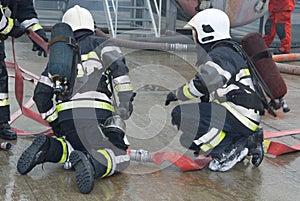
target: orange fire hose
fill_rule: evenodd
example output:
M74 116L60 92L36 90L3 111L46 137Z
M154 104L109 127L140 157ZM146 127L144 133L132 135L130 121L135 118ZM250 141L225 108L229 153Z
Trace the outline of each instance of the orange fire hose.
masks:
M283 54L277 55L273 55L272 58L275 62L279 62L294 61L299 61L300 59L300 53L291 53L289 54Z

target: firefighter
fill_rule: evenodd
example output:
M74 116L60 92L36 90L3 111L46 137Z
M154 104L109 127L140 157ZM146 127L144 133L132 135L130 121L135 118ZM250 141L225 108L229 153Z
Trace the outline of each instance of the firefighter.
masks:
M220 10L211 8L199 12L189 21L187 25L192 28L193 37L197 47L198 59L196 65L200 68L194 78L177 89L170 92L167 96L165 105L169 105L173 101L186 101L197 98L202 100L198 103L194 103L180 104L173 109L171 114L172 118L172 124L184 133L180 136L180 141L183 146L195 151L195 155L201 153L212 156L212 160L209 164L208 168L213 171L217 171L224 172L229 170L237 163L241 161L248 155L252 156L251 162L258 167L263 159L263 136L262 131L259 127L264 108L255 90L247 63L231 44L230 27L230 22L227 14ZM208 55L204 54L207 51Z
M269 16L265 24L265 34L263 37L267 45L269 48L274 39L277 33L281 43L280 48L275 51L274 54L286 54L290 53L292 39L291 36L291 25L292 27L291 21L292 11L294 10L295 4L295 0L269 0L268 7L269 12ZM267 0L262 0L260 4L257 4L262 6L256 10L262 10Z
M8 122L10 121L10 104L8 94L8 78L7 69L5 63L5 49L4 40L9 36L17 38L21 36L29 29L34 31L46 41L47 39L45 32L42 27L39 23L33 4L33 0L20 0L16 1L2 0L0 3L0 61L0 138L9 140L13 140L17 139L17 135L15 131L12 130ZM38 51L38 55L44 53L44 57L46 54L40 46L33 42L33 51ZM6 17L5 12L8 8L11 12L11 17Z
M108 39L100 37L95 35L94 22L92 15L88 10L77 5L67 10L63 16L62 21L70 26L74 33L74 37L79 47L81 61L76 66L76 78L73 85L69 85L69 90L73 93L56 94L56 103L51 99L54 97L53 88L54 84L49 74L51 66L48 65L42 74L36 87L34 93L34 100L41 115L51 125L56 137L51 137L44 135L39 135L23 153L18 161L17 168L20 173L24 175L31 171L38 164L49 162L70 164L76 170L76 182L80 192L85 194L90 192L93 188L94 184L94 179L107 177L123 170L129 165L130 159L127 150L129 144L125 135L125 120L129 118L133 109L132 102L133 89L128 75L129 71L124 58L119 48L109 43ZM113 92L117 92L119 103L118 107L114 107L112 98ZM121 109L117 116L116 108Z

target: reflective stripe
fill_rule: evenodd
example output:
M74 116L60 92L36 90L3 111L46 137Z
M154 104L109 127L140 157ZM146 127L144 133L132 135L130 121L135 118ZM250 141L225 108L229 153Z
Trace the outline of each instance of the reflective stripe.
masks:
M128 84L119 84L115 86L115 90L118 92L130 91L133 90L133 87L131 83L126 83Z
M223 97L227 95L225 94L228 94L230 91L240 89L238 88L241 88L236 85L232 84L230 85L225 88L220 88L216 90L217 93L219 97Z
M253 122L243 115L238 112L237 110L230 106L227 102L224 102L219 104L223 105L228 111L229 111L244 125L251 130L254 131L258 128L258 125Z
M228 80L231 78L231 74L227 71L226 71L217 64L211 61L207 61L209 62L206 62L206 66L207 65L214 68L215 69L216 69L219 74L223 76Z
M130 80L128 75L122 75L124 76L120 76L113 79L113 81L115 84L130 83Z
M3 99L8 99L8 93L0 93L0 100Z
M9 99L3 99L5 100L0 100L0 107L6 106L10 105L10 103Z
M2 15L2 17L0 23L0 30L4 29L5 28L7 23L7 19L5 15L1 9Z
M189 83L189 89L191 93L198 97L201 97L205 94L203 94L197 90L194 84L193 80L192 79Z
M50 87L53 87L54 84L49 77L41 75L38 82L41 83L42 83Z
M264 152L267 153L269 147L271 142L270 140L264 140L263 142Z
M87 54L85 54L81 55L81 60L84 61L85 61L89 59L94 59L99 60L99 58L96 52L94 51L92 51Z
M106 176L111 172L112 168L112 161L110 156L107 151L108 150L99 149L101 150L97 150L97 152L101 153L107 160L107 167L106 172L100 177L102 178Z
M50 115L51 115L56 111L56 107L54 106L51 107L53 108L50 108L47 112L41 113L42 118L45 119Z
M210 142L201 146L200 147L201 150L205 152L207 152L209 150L214 148L215 147L225 138L226 134L225 132L221 130L219 134L213 138Z
M37 18L32 18L30 19L25 20L20 24L23 26L26 28L27 28L32 25L35 24L39 24L39 22ZM34 29L33 31L35 31Z
M239 73L237 74L236 75L236 81L238 81L242 78L250 75L250 72L248 68L246 69L241 69Z
M70 143L70 142L65 139L64 140L65 144L66 142L67 150L68 150L66 162L69 162L69 158L72 151L74 151L74 149Z
M112 167L110 173L107 175L109 176L113 175L116 169L116 165L117 165L116 161L116 157L114 153L111 149L105 149L109 155L112 162ZM130 161L130 156L129 159Z
M7 35L12 29L14 24L14 23L13 19L9 18L7 18L8 21L6 26L0 33L1 34ZM1 23L2 25L2 21L1 19Z
M260 122L261 118L261 115L258 113L260 112L253 109L249 109L242 106L236 105L235 104L231 102L227 102L230 106L234 108L241 114L242 114L248 118L249 118L255 121L256 122Z
M196 145L205 144L212 140L212 139L218 135L219 132L220 134L220 130L216 128L211 128L207 133L203 135L199 138L196 140L194 140L194 142Z
M78 77L83 77L84 75L84 70L82 65L80 64L78 64L77 67L77 77L80 78Z
M105 94L100 92L94 91L86 91L88 92L81 93L77 93L74 95L73 96L71 100L76 101L76 99L92 99L96 100L96 99L105 101L110 103L112 102L110 98Z
M58 113L56 110L55 112L46 118L45 120L50 123L51 122L55 121L58 117Z
M121 51L118 47L114 46L106 46L102 49L101 53L101 57L103 57L103 54L114 51L116 51L121 54Z
M67 161L68 155L68 151L67 144L64 140L63 138L56 138L56 140L60 141L62 145L63 149L63 153L61 158L59 162L57 163L63 163Z
M34 24L27 29L30 29L34 31L40 30L44 28L39 24Z
M96 108L105 109L114 112L114 109L112 105L108 103L104 102L97 101L91 100L77 100L75 101L69 102L65 102L59 103L56 107L57 111L59 112L61 111L70 109L75 108Z
M188 83L186 83L183 88L183 92L184 96L188 98L189 99L194 99L195 97L195 96L191 94L189 90L189 86Z

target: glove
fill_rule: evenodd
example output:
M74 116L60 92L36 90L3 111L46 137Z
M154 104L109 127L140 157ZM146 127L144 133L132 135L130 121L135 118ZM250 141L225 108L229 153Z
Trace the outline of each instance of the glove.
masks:
M41 56L43 54L44 57L47 57L47 52L41 47L36 43L33 40L33 44L32 51L36 52L35 51L39 52L38 53L38 56ZM36 30L35 33L39 35L45 42L48 42L48 37L47 39L46 34L44 30L42 29L38 29L40 30Z
M1 42L7 39L8 37L8 35L2 34L0 34L0 42Z
M129 102L120 102L118 110L122 119L127 120L131 115L133 111L133 105L131 101L127 101Z
M166 106L170 104L170 102L175 101L179 100L178 99L176 96L175 92L171 91L173 92L170 92L167 96L165 103L165 107Z

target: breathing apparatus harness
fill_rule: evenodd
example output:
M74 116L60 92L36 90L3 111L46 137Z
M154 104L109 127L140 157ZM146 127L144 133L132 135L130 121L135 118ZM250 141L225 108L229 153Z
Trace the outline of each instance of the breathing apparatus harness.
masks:
M250 72L253 83L255 90L257 96L263 105L263 108L267 110L269 113L275 117L277 116L274 110L276 110L280 108L280 104L276 103L275 99L272 94L270 90L266 84L257 70L251 59L241 46L236 42L228 40L223 40L225 41L220 41L214 44L211 48L212 49L218 46L227 46L231 47L241 55L246 62L249 67ZM249 91L254 92L249 86L244 86L246 85L239 84L239 88L240 87ZM266 95L269 97L270 101L268 102ZM234 103L234 98L232 100ZM242 102L244 101L240 101L238 102ZM251 99L250 102L252 102ZM256 109L255 106L254 109ZM249 103L249 98L248 101Z

